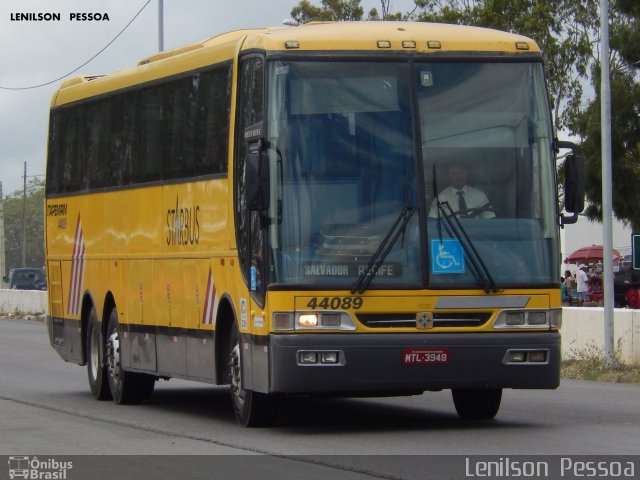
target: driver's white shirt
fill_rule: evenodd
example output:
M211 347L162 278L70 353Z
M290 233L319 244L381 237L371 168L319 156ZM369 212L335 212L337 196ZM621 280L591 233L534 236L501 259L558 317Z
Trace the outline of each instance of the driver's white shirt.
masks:
M480 190L470 186L465 185L463 188L459 189L449 186L439 193L438 199L441 203L448 202L454 212L458 212L458 191L462 190L464 193L465 201L468 209L489 206L489 201L486 195ZM486 210L479 213L476 217L486 219L496 217L494 211ZM433 200L429 214L429 217L436 218L438 215L436 199Z

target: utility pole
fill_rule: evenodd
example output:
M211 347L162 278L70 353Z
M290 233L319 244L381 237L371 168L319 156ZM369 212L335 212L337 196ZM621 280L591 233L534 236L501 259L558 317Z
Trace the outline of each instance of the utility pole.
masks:
M163 29L164 31L163 24L163 0L158 0L159 4L158 3L159 8L158 12L159 28L159 52L162 52L164 49L164 42L163 35L164 37Z
M604 325L604 345L605 363L609 366L614 364L614 329L613 315L614 311L613 304L613 251L612 228L612 174L611 159L612 155L611 138L611 103L610 80L609 51L608 0L600 0L600 15L601 37L600 45L601 65L601 120L602 192L603 232L603 255Z
M26 198L27 176L27 163L25 160L24 165L23 188L22 220L22 266L25 267L26 265Z
M4 221L3 200L3 196L2 183L0 180L0 274L3 278L9 272L6 272L5 249ZM0 285L5 286L3 281L0 280Z

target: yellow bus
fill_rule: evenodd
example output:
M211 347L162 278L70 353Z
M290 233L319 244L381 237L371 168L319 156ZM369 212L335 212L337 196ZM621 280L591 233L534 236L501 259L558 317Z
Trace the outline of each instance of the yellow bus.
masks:
M528 38L487 29L423 23L329 23L235 31L142 60L138 65L103 76L80 76L65 81L53 97L50 118L46 190L46 262L49 290L48 326L51 343L64 360L87 366L88 383L95 398L137 403L152 396L155 380L175 377L230 386L233 409L240 425L267 425L276 418L278 399L285 395L387 396L451 389L456 410L462 418L493 418L499 409L503 388L556 388L559 383L560 352L559 225L570 222L559 208L555 156L562 143L554 139L540 49ZM566 172L565 211L581 211L580 161L572 154Z

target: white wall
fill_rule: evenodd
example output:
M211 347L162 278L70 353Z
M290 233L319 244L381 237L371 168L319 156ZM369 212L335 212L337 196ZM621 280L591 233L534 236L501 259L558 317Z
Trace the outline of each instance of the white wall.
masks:
M562 341L562 353L564 359L580 358L599 349L599 353L603 353L604 337L604 315L602 307L564 307L563 312ZM614 309L614 347L619 361L624 364L640 366L640 310L622 309Z
M40 315L45 313L47 309L47 291L0 289L0 315L16 314L33 315Z

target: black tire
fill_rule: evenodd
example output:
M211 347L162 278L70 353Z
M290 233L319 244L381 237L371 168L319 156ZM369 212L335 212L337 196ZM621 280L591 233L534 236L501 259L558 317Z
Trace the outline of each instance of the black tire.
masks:
M496 389L452 389L452 396L456 410L460 418L467 420L484 420L493 419L498 412L500 406L502 394L502 388Z
M229 339L227 354L227 373L230 384L230 390L234 413L237 421L241 425L247 427L264 427L272 425L277 415L277 401L274 396L248 390L242 389L242 358L238 331L234 321L231 329Z
M114 402L118 404L137 404L151 397L155 384L155 377L151 375L126 371L122 367L120 358L121 350L120 344L121 330L118 321L117 309L113 308L110 314L107 330L106 347L106 368L109 385Z
M105 343L101 333L100 325L97 321L96 309L92 305L87 324L85 351L86 353L88 379L91 392L95 399L100 400L108 400L112 398L107 375L107 369L105 368L104 353Z

